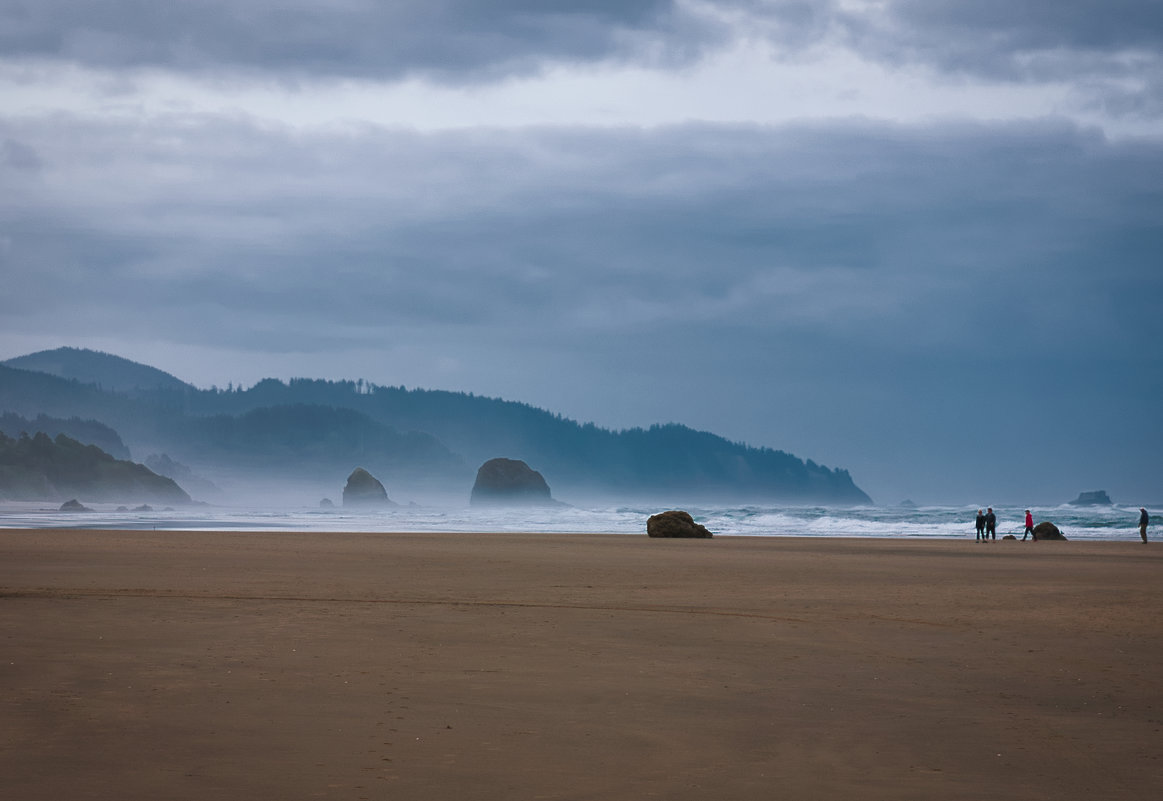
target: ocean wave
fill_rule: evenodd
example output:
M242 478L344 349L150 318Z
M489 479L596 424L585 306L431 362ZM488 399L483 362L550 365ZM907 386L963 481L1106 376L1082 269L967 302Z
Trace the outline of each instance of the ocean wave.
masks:
M67 513L45 503L0 503L0 528L53 528L272 531L460 532L522 532L644 534L647 517L669 507L643 504L587 507L571 506L480 509L465 507L409 506L373 511L343 509L250 507L203 507L134 512L117 511L113 506L94 505L92 513ZM834 537L973 539L975 507L807 507L750 505L746 506L699 506L686 508L696 520L719 536L778 537L785 536ZM1057 506L1032 509L1036 521L1051 520L1071 539L1137 539L1138 508ZM994 508L998 515L998 536L1023 534L1024 508Z

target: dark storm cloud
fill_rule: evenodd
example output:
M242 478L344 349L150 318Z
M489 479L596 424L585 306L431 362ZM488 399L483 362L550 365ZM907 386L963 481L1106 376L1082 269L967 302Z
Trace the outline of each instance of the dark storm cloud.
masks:
M1157 146L1112 143L1063 123L909 129L883 125L765 128L685 126L651 132L586 130L478 131L425 135L369 129L360 135L307 134L253 127L243 122L176 119L156 127L61 120L0 125L6 152L23 154L1 166L9 191L1 204L7 278L32 309L66 308L84 296L89 304L175 319L190 301L300 321L281 336L311 339L338 321L375 330L385 325L518 330L532 325L566 338L585 332L652 334L678 309L703 331L804 331L841 342L859 330L858 347L882 346L903 352L973 352L992 335L976 330L969 296L988 295L993 314L1007 318L1005 351L1032 357L1042 352L1044 325L1022 315L1032 296L1059 315L1085 300L1088 309L1054 334L1083 354L1101 352L1120 325L1118 310L1140 308L1159 283L1151 254L1163 249L1157 222L1163 215L1157 181L1163 162ZM911 319L934 309L923 340L903 336ZM212 332L193 327L181 336L240 336L229 321ZM1143 334L1163 334L1158 324L1147 321Z
M1018 70L1022 54L1060 50L1116 53L1131 49L1156 50L1163 46L1163 6L1153 0L1027 0L1017 3L1000 0L889 0L876 10L852 15L848 19L862 18L867 21L866 31L890 35L888 41L908 45L909 49L925 53L926 59L978 69ZM976 58L965 58L968 53L976 53Z
M587 61L620 57L685 58L723 34L704 20L696 27L667 0L572 0L550 3L522 0L481 3L470 0L433 0L385 3L363 0L332 2L256 0L245 2L177 0L156 3L122 0L5 0L0 3L0 55L57 59L101 67L157 67L197 71L279 72L288 76L397 77L417 71L455 80L472 80L537 69L543 61Z
M229 3L223 0L148 3L131 0L0 0L0 57L11 63L34 58L116 70L143 67L216 76L220 79L269 78L292 82L321 78L397 79L417 75L444 82L474 83L538 73L550 65L617 61L665 67L688 63L745 39L769 41L774 57L793 60L847 47L868 58L895 66L923 65L961 79L1072 85L1076 103L1105 114L1153 118L1163 113L1163 7L1157 0L1033 0L1024 3L1007 0L891 0L859 6L804 0L710 0L701 3L672 0L571 0L567 2L442 0L381 4L370 0Z
M847 43L868 57L896 64L921 63L952 74L996 80L1075 83L1097 109L1113 114L1163 115L1163 5L1155 0L1030 0L1024 3L1007 0L890 0L871 8L840 13L835 20Z

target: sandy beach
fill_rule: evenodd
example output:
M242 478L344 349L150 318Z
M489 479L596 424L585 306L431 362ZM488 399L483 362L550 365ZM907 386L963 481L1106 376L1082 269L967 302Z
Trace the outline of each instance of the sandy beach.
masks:
M1163 546L1134 542L1039 543L798 538L723 538L679 541L620 535L269 533L0 530L0 796L15 799L644 799L1143 799L1157 796L1163 776Z

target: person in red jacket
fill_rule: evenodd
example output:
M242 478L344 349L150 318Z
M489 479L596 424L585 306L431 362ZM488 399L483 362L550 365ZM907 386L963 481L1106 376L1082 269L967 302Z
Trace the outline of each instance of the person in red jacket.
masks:
M1030 510L1025 510L1025 530L1023 536L1023 541L1027 540L1027 536L1033 535L1033 540L1037 541L1036 533L1034 535L1033 524L1033 519Z

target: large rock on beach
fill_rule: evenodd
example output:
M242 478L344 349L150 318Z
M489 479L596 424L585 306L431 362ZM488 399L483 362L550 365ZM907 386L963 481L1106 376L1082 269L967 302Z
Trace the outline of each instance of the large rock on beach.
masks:
M363 468L356 468L350 475L344 488L342 502L344 507L361 506L394 506L395 504L389 499L383 484Z
M1098 490L1094 491L1089 491L1081 492L1077 499L1071 502L1071 505L1084 505L1088 506L1103 505L1112 505L1114 504L1105 490Z
M647 533L650 538L712 538L712 533L702 525L695 523L691 515L685 511L677 510L671 510L651 516L647 522Z
M470 497L470 505L556 505L548 485L543 476L523 461L504 458L494 458L482 464L478 471Z
M1057 540L1064 541L1067 539L1054 523L1043 521L1034 526L1033 531L1035 537L1039 540Z

